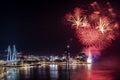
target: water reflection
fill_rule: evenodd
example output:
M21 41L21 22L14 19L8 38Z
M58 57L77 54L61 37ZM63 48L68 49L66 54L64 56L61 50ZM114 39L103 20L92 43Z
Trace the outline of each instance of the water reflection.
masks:
M26 79L29 79L30 77L31 72L30 71L30 67L21 67L20 70L20 75L24 75L22 76Z
M16 68L6 68L6 72L5 76L6 74L5 80L18 80L19 78L19 70Z
M36 67L31 67L15 68L6 68L6 72L5 76L3 80L120 80L120 76L117 74L120 74L120 70L99 68L95 68L98 66L89 64L69 65L69 66L67 65L63 65L49 64L51 65L47 65Z
M113 75L114 71L115 70L101 70L103 69L99 70L95 69L92 68L92 64L88 64L86 65L80 65L80 66L85 68L83 69L84 68L77 70L79 71L75 71L77 72L71 75L71 80L115 80Z
M49 64L50 70L50 76L51 80L57 80L58 78L58 65L52 64L50 66Z

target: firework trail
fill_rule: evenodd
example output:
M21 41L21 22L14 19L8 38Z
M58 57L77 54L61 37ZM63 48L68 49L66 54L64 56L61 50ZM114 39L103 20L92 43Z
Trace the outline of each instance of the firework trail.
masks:
M111 6L109 2L107 2L105 6L107 7L105 8L106 7L102 7L96 2L92 2L94 3L90 4L91 9L85 10L81 8L77 7L78 8L75 8L73 12L66 14L65 18L66 20L71 26L75 31L76 36L79 42L81 42L86 50L88 50L88 55L89 57L90 53L93 55L94 55L96 54L89 52L93 50L98 50L98 51L103 49L107 47L112 41L113 40L115 40L118 35L118 31L119 25L116 19L117 17L117 16L114 11L114 10Z

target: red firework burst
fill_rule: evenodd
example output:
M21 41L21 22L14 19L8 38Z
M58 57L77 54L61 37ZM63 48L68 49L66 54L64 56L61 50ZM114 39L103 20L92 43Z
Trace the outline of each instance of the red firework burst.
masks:
M97 2L93 2L91 5L93 11L90 13L86 15L86 14L83 9L79 8L75 8L74 12L72 13L67 14L65 17L68 22L70 22L71 26L75 28L75 32L76 36L81 43L86 47L95 47L101 49L105 48L108 45L115 39L117 35L116 34L119 27L117 22L115 18L116 18L116 15L113 9L110 5L110 3L107 3L107 8L105 9L99 6ZM88 12L90 11L88 10L84 10Z

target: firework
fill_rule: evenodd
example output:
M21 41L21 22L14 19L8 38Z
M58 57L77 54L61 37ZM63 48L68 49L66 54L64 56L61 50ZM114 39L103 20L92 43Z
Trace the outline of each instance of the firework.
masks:
M91 52L90 48L93 49L93 47L97 49L98 50L104 49L106 47L113 41L111 40L115 40L117 36L117 31L119 27L119 25L117 21L116 20L116 15L113 8L111 6L109 2L106 5L106 9L105 7L103 8L96 2L92 2L94 3L90 4L91 8L91 10L83 10L82 8L78 8L78 7L74 9L73 13L66 14L65 19L71 24L72 28L74 28L76 36L79 42L81 42L85 48L86 50L88 47ZM88 53L90 53L89 51ZM85 11L87 12L84 12Z

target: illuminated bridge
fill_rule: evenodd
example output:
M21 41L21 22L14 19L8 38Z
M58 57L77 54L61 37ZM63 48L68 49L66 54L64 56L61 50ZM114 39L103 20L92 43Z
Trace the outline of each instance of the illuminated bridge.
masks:
M10 45L9 44L8 48L7 52L8 51L7 55L7 59L6 60L7 64L16 64L17 60L17 51L15 45L13 45L12 49Z

